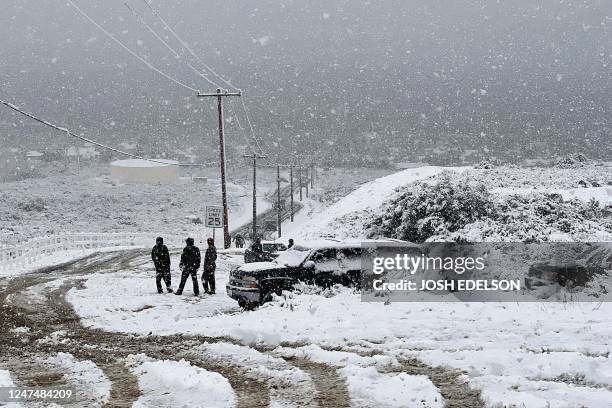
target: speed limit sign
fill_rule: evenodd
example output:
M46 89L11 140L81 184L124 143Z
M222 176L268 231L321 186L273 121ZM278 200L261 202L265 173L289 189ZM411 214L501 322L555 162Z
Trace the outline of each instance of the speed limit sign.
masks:
M205 226L211 228L223 228L223 208L220 206L206 206L206 215Z

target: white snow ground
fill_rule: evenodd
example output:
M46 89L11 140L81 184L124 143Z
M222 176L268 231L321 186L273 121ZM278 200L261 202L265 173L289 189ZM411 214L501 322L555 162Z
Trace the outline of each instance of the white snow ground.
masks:
M229 408L235 406L235 395L227 379L219 374L191 365L188 361L153 360L142 354L130 356L128 363L132 372L137 375L142 396L133 404L133 408L168 407L186 408L200 406L204 400L208 408Z
M77 391L77 398L83 401L87 401L88 406L93 407L100 407L107 402L110 397L111 382L97 365L90 361L80 361L70 354L66 353L59 353L48 358L44 362L62 372L68 385L73 386Z
M324 350L315 345L296 348L279 347L274 351L282 356L299 357L306 358L315 362L325 363L338 368L341 376L345 378L348 386L349 394L356 405L384 407L442 407L444 400L437 389L428 377L421 375L409 375L405 373L383 373L385 368L399 365L394 357L377 355L369 357L364 357L354 353Z
M591 303L363 303L359 294L348 288L339 288L321 293L287 294L252 312L243 312L223 292L229 268L240 261L240 256L223 256L218 264L216 296L190 297L190 281L182 297L156 294L152 268L146 265L136 269L89 276L84 289L72 289L67 296L86 325L107 330L146 334L194 333L210 336L227 336L246 346L256 344L278 347L275 352L281 355L292 352L314 361L323 361L339 368L346 379L352 399L376 406L398 406L395 391L414 393L434 407L442 403L438 392L426 378L403 375L383 375L380 369L387 364L393 366L398 359L413 356L432 365L445 365L465 370L470 385L481 389L488 406L495 407L512 404L529 407L609 407L612 400L611 344L612 332L612 305ZM328 213L315 193L307 203L313 222L298 215L294 224L286 229L286 235L301 239L330 235L331 227L336 236L360 236L359 215L364 211L374 211L397 187L442 171L439 167L426 170L412 169L367 184L333 205ZM577 177L562 178L563 171L555 168L553 176L543 171L515 181L502 174L488 184L491 188L515 188L533 178L537 189L576 190ZM255 364L257 358L246 347L214 346L232 362ZM309 346L291 351L279 346L284 342ZM586 201L590 192L601 194L600 186L580 190ZM379 357L361 357L358 352L374 350L383 354ZM491 177L484 172L469 170L476 177ZM355 215L355 223L342 222L350 215ZM362 392L368 384L378 384L377 388ZM600 174L602 169L595 169L592 174ZM567 174L580 173L575 168ZM176 286L176 271L173 277Z
M208 183L195 183L188 177L181 177L178 183L157 185L137 184L115 184L106 173L109 169L86 168L79 174L72 175L60 174L39 178L2 183L0 191L0 244L10 244L38 236L50 235L59 232L151 232L153 239L158 235L183 235L205 240L212 232L203 225L205 205L221 205L220 185L216 177L209 177ZM250 180L244 179L238 183L228 179L229 215L230 228L238 227L249 221L252 215L251 208L252 200ZM263 197L273 184L266 171L261 171L257 212L262 212L270 208L270 203ZM205 169L202 174L206 175L213 170ZM201 222L194 222L199 217ZM218 233L219 243L222 238Z
M0 387L12 387L16 386L12 379L10 373L6 370L0 369ZM23 407L23 405L19 403L11 403L5 402L7 403L0 402L0 406L4 408L19 408Z

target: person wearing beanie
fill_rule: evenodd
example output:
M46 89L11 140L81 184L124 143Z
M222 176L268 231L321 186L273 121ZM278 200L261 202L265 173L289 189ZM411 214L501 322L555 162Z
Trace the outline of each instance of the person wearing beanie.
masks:
M213 238L207 238L208 247L205 253L203 272L202 277L202 281L205 293L215 294L215 273L216 265L217 253Z
M172 293L171 282L171 268L170 270L171 263L168 248L164 245L162 237L156 237L156 243L152 250L151 255L156 271L156 284L158 293L163 294L163 289L161 283L162 279L164 281L166 288L169 293Z
M181 295L188 277L191 276L193 285L194 295L199 296L199 284L197 280L197 272L201 263L201 257L199 248L194 245L194 238L186 238L186 245L181 256L179 267L181 271L181 281L175 295Z

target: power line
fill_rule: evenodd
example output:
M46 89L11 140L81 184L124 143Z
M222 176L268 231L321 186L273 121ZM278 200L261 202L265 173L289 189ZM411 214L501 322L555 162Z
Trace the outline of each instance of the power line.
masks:
M243 110L244 110L248 125L252 136L255 141L258 148L263 155L263 150L258 140L255 135L250 116L247 109L243 99L241 97L241 102Z
M225 80L222 76L218 74L207 64L199 57L196 54L191 48L172 28L160 15L152 6L150 1L144 0L143 1L155 16L161 21L165 28L169 30L181 45L185 49L203 66L215 76L228 86L233 89L240 90L236 86L232 85L229 81Z
M169 50L173 53L176 58L184 63L193 71L199 76L205 80L210 84L216 87L220 87L219 85L210 79L205 75L197 69L190 63L182 58L180 54L157 33L136 11L131 8L127 2L123 4L128 8L128 9L145 28L150 32Z
M175 83L193 92L198 92L198 90L178 80L162 71L130 49L112 34L105 29L88 15L81 9L71 0L67 0L69 4L73 6L77 11L91 23L133 56L139 60L143 63L149 68Z
M63 127L51 123L43 119L38 118L32 114L25 111L15 105L0 99L0 103L17 112L46 126L62 132L69 136L97 146L101 148L121 154L130 157L156 163L164 164L168 164L166 161L151 159L127 152L105 145L94 140L76 134ZM188 164L195 166L196 164Z
M181 45L186 50L202 65L214 75L230 87L237 89L238 88L218 74L196 54L189 46L163 18L158 11L154 9L148 0L143 0L144 2L151 11L174 36ZM263 155L265 152L255 134L251 120L248 111L243 101L241 101L249 127L251 135L261 155ZM180 58L177 52L150 27L146 23L142 18L138 19L169 49L174 53L177 58ZM201 73L190 64L187 65L191 68L210 83L220 88L220 86ZM244 129L240 123L237 111L230 108L236 117L237 124L244 133ZM255 152L249 141L243 136L251 151ZM138 14L130 8L126 2L126 7L139 18ZM270 163L267 159L266 162Z
M161 22L167 30L169 30L182 47L186 50L203 66L215 76L231 88L239 89L217 73L196 54L193 50L176 32L166 21L152 5L150 0L142 0L151 11ZM272 149L266 149L262 148L262 144L256 136L248 110L243 99L241 97L241 103L249 128L252 137L261 155L265 155L266 150L269 151ZM271 165L273 164L266 158L264 161ZM155 34L162 42L167 43L156 34ZM250 146L250 142L246 144ZM241 124L237 121L239 126ZM233 113L237 116L236 112ZM254 149L250 149L254 152ZM177 53L173 50L175 54Z
M232 113L232 117L235 117L235 119L239 129L240 129L240 133L243 139L251 152L254 152L253 146L251 144L246 134L246 132L240 121L239 117L236 111L233 107L233 103L230 98L230 103L228 103L228 110Z
M181 45L183 49L188 51L191 56L197 60L202 66L228 86L235 89L239 90L239 88L232 84L220 75L200 58L193 50L178 34L166 21L152 5L152 0L142 0L145 4L164 26L175 38ZM249 112L243 98L241 98L241 103L249 128L252 137L261 155L264 155L266 151L271 151L271 149L264 149L256 135L254 129ZM266 158L263 159L268 165L273 166L277 165L279 163L272 163ZM167 46L167 44L160 36L155 33L155 36ZM237 118L238 125L243 129L240 124L236 112L234 112ZM246 142L254 153L255 150L252 147L250 143ZM175 55L178 53L169 47ZM277 148L277 158L279 152Z

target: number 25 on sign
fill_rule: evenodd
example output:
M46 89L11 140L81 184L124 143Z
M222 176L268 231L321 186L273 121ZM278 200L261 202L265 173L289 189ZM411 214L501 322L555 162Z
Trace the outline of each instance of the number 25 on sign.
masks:
M206 217L205 226L211 228L223 228L223 210L221 206L206 206Z

